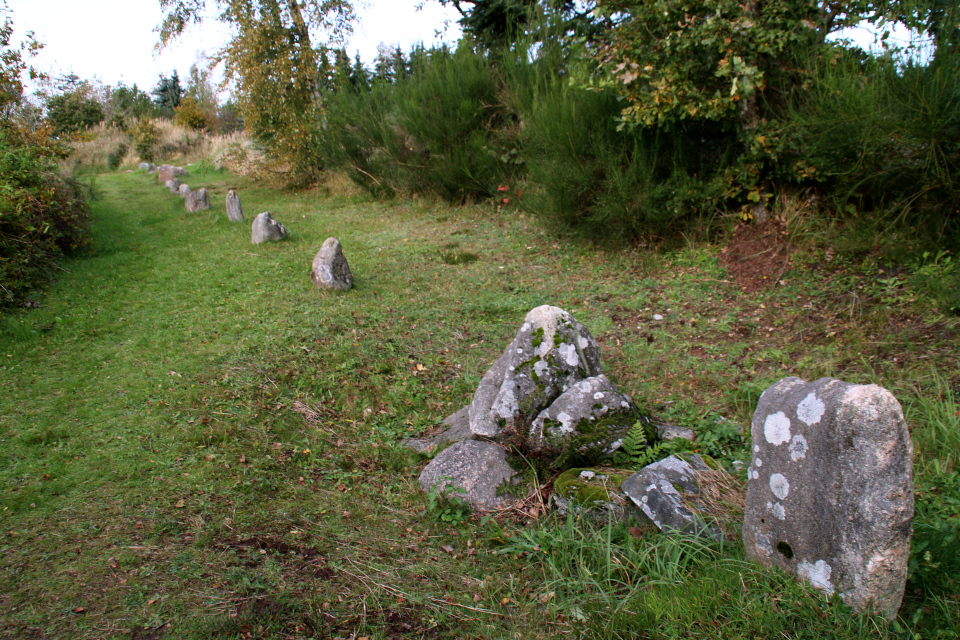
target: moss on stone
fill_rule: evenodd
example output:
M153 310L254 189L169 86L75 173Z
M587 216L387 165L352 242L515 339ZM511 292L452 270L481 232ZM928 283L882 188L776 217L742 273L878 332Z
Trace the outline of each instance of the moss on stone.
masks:
M580 506L592 507L612 502L611 492L619 492L624 481L635 472L629 470L611 469L573 468L564 472L554 480L554 490L560 496ZM582 471L589 471L596 474L592 479L585 478L580 475Z

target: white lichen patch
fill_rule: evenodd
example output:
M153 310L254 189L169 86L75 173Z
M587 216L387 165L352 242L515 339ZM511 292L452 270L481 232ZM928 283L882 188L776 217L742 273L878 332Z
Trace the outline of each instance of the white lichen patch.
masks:
M768 415L764 423L764 435L767 442L776 446L789 441L791 437L790 429L791 425L789 418L781 411L774 414Z
M557 419L560 423L559 431L564 435L568 435L574 432L573 419L570 415L565 412L561 412L557 415Z
M808 448L807 442L803 435L798 434L793 437L788 448L792 461L796 462L804 458Z
M758 445L754 445L754 452L756 453L760 452L760 446Z
M606 395L602 392L598 392L594 393L593 398L596 400L602 400L605 396Z
M761 468L763 463L762 460L763 459L757 458L754 463L757 468Z
M559 346L559 352L561 357L566 364L571 367L575 367L579 366L579 358L576 346L568 343L564 343Z
M581 349L586 349L590 344L589 340L588 340L582 336L578 336L578 343Z
M607 447L603 451L604 455L610 455L621 448L623 444L623 439L617 439Z
M797 575L806 580L815 587L828 595L833 595L835 589L830 580L832 572L832 567L823 560L818 560L814 563L810 563L806 561L799 562L797 566Z
M579 475L581 478L588 479L593 479L596 475L596 473L592 471L588 470L582 470Z
M549 371L549 365L546 361L538 360L533 366L533 370L539 378L543 376Z
M808 426L819 423L825 411L825 404L811 391L797 407L797 417Z
M779 520L784 521L786 514L784 506L778 502L772 505L771 511L774 516Z
M775 473L770 476L769 483L770 488L773 493L778 499L783 500L788 496L790 487L786 477L779 473Z

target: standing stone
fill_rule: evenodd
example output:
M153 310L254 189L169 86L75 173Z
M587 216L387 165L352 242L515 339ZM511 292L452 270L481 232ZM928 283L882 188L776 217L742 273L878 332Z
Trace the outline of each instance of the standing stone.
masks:
M871 610L893 620L901 604L907 576L914 503L912 483L912 445L899 402L886 390L876 385L856 385L825 377L810 383L790 376L769 387L761 397L752 422L753 459L747 473L749 478L743 532L746 555L767 566L775 566L799 576L827 595L839 594L846 604L857 611Z
M233 190L229 190L226 196L226 207L228 218L231 222L244 222L241 204L239 198Z
M508 494L500 493L504 485L513 481L517 475L508 462L505 451L495 444L473 440L465 440L454 444L441 452L424 468L419 477L420 486L425 491L435 489L451 497L458 497L475 509L486 510L498 509L516 500Z
M139 169L142 170L148 170L148 172L150 168L150 164L144 162L139 164Z
M148 166L148 174L151 174L158 171L158 167L155 164L151 163Z
M174 178L174 179L166 181L165 186L169 189L172 194L179 194L180 183L178 179Z
M185 207L187 212L197 212L202 210L206 210L210 208L209 198L205 188L200 189L189 193L185 199Z
M191 188L186 184L181 184L179 187L178 192L181 198L186 198L191 192Z
M164 164L159 167L158 174L158 179L160 183L165 184L168 180L172 180L175 176L174 171L174 167L168 164Z
M287 231L281 223L273 219L269 212L263 212L254 219L252 226L252 244L259 244L266 241L278 241L287 237Z
M351 272L340 243L336 238L330 237L324 243L312 262L311 279L317 288L324 288L336 290L347 290L353 287L353 281Z
M470 430L478 436L496 438L502 430L515 431L530 423L559 396L573 385L586 378L599 375L601 368L599 347L587 329L573 318L567 311L544 304L528 313L518 334L500 358L482 378L471 404L470 413Z

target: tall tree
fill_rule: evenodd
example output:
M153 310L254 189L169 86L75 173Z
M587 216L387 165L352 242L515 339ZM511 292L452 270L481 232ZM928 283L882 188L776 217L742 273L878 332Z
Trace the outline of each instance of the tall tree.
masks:
M314 173L322 164L314 151L318 128L322 126L322 102L320 65L331 42L338 42L351 32L355 12L351 0L209 0L217 12L215 19L231 27L231 38L215 59L224 62L227 82L232 82L246 128L261 142L274 157L288 164L292 173L299 176ZM185 34L188 25L202 23L208 0L158 0L166 15L160 27L160 47Z

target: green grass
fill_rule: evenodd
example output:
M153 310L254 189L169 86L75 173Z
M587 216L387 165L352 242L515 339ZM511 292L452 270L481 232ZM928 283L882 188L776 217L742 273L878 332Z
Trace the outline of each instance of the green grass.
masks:
M955 637L960 629L955 534L959 528L957 319L939 313L936 300L906 273L892 283L875 262L828 256L814 248L784 276L785 284L756 294L744 294L717 263L718 246L691 244L677 251L599 252L546 235L526 216L485 205L452 209L426 201L377 202L318 191L290 194L202 168L186 180L211 191L212 210L187 215L180 200L141 172L99 175L94 213L95 253L68 263L40 298L42 308L9 310L0 323L0 637L11 638L266 638L775 637L800 638ZM450 517L456 510L419 492L417 477L427 458L398 445L468 403L481 376L512 338L527 311L543 303L564 307L591 330L601 346L606 374L625 391L663 417L699 430L708 453L726 463L749 454L732 425L747 426L760 391L784 375L882 383L904 402L917 447L917 537L920 549L902 615L895 625L848 613L791 580L748 564L739 546L706 547L616 528L594 529L541 513L486 520ZM308 278L311 260L327 236L339 237L354 275L356 289L341 293L318 291ZM266 209L291 231L285 242L253 246L249 226L227 222L223 200L229 188L238 189L248 221Z

